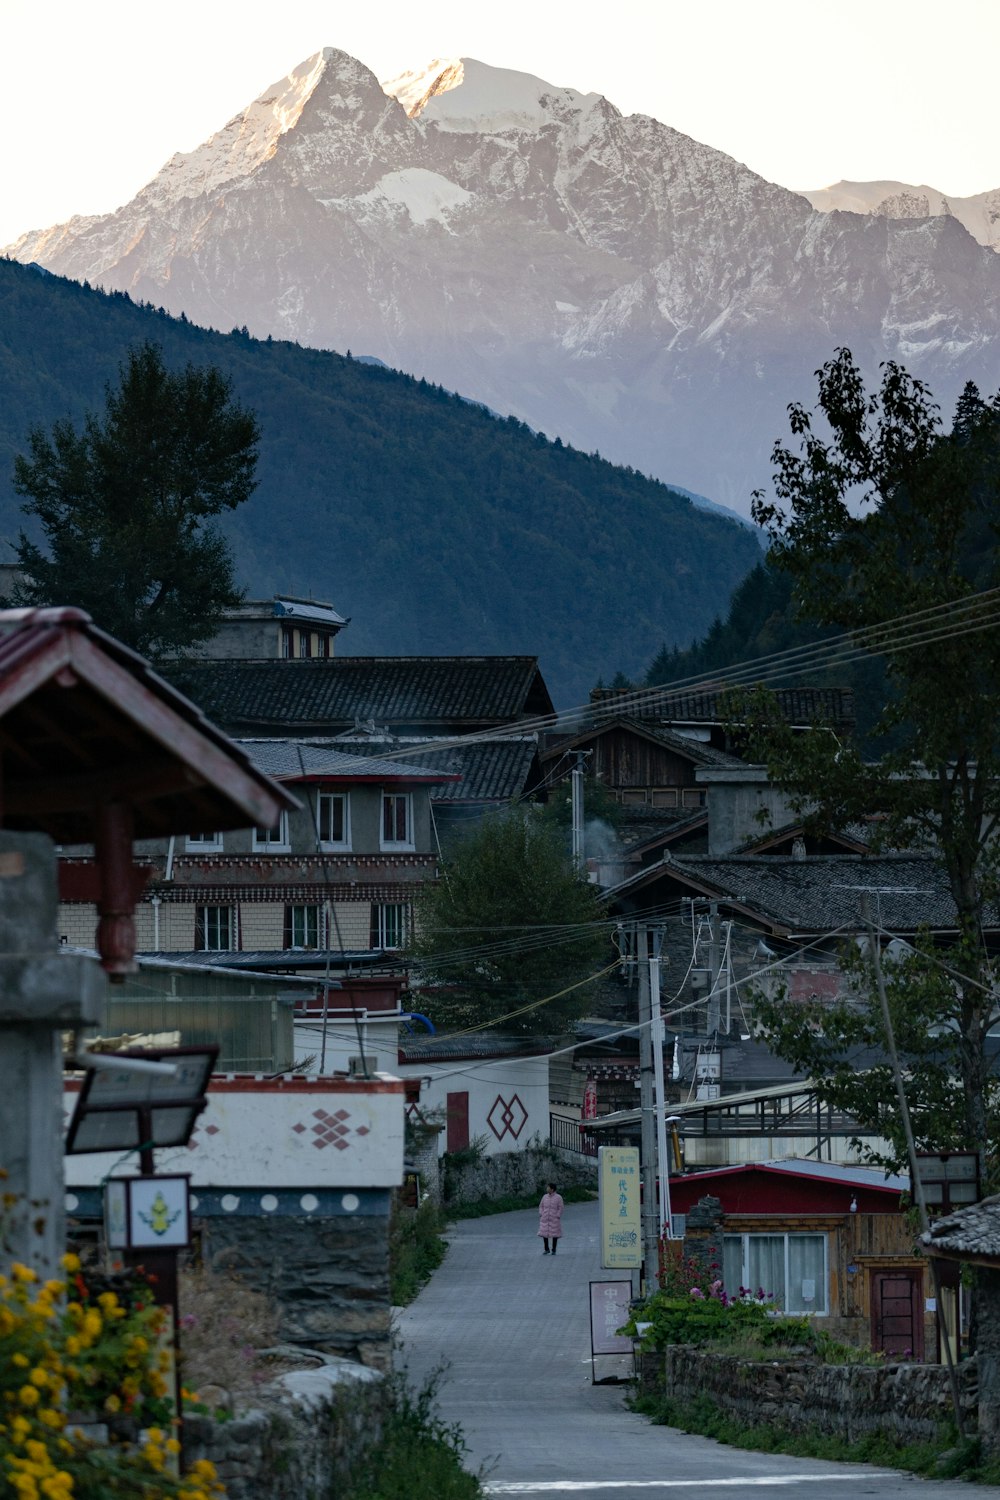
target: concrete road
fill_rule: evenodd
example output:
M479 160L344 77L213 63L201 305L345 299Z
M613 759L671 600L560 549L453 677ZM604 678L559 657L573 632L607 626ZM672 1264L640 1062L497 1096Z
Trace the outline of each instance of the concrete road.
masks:
M598 1266L596 1204L568 1205L564 1215L565 1234L556 1257L542 1255L535 1210L460 1223L451 1229L449 1256L414 1303L397 1316L401 1361L417 1382L444 1365L438 1404L446 1420L460 1424L470 1451L468 1467L484 1469L488 1494L536 1497L575 1495L584 1500L627 1500L753 1495L755 1500L849 1500L870 1495L886 1500L905 1495L911 1500L997 1500L999 1489L955 1482L927 1481L869 1467L750 1453L649 1423L625 1408L623 1387L591 1384L589 1281L618 1278Z

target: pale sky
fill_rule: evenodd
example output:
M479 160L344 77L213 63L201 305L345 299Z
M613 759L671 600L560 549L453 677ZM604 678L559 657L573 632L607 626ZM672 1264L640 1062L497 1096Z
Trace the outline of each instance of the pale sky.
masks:
M554 85L602 93L625 113L644 112L738 159L771 180L793 189L820 188L840 179L922 182L958 197L1000 187L996 116L1000 0L687 0L406 0L159 0L101 0L0 0L0 81L5 118L0 204L0 244L73 215L109 212L132 197L175 151L191 150L291 68L324 46L341 47L384 78L440 57L465 56L538 75Z

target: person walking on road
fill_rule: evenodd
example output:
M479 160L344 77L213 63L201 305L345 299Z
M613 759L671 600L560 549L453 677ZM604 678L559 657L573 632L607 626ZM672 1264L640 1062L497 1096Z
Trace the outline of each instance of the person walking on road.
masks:
M539 1204L539 1223L538 1236L543 1238L543 1254L556 1254L558 1240L562 1235L561 1220L564 1204L562 1196L557 1192L555 1182L549 1182Z

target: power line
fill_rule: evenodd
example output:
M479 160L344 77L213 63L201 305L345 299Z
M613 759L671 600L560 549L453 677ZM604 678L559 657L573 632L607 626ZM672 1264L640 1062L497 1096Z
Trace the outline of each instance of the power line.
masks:
M1000 586L892 618L864 629L845 632L820 643L813 643L746 660L708 674L704 673L618 694L609 699L575 707L562 712L522 719L514 724L428 742L421 748L428 754L494 740L512 738L571 725L574 720L583 720L588 727L599 727L602 721L637 709L668 708L671 697L710 693L716 695L730 687L774 684L806 672L825 671L871 657L924 647L982 632L1000 623ZM385 759L405 758L405 749L386 752Z

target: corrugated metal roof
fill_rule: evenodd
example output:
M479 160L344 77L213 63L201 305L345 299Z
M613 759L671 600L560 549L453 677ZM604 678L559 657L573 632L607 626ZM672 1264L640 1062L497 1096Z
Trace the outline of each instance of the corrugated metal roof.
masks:
M294 781L326 779L359 779L383 781L400 780L432 783L458 781L460 773L443 767L383 759L373 755L353 754L295 739L242 739L235 740L258 769L281 781Z

